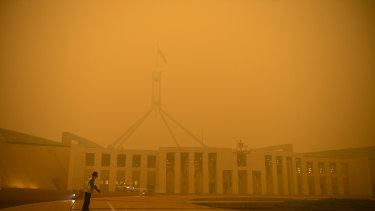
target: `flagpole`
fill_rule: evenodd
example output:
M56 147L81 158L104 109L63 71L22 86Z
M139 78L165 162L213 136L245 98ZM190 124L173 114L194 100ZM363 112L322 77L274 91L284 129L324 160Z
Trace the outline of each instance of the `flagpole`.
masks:
M158 64L159 51L158 48L159 50L159 45L157 41L156 52L156 70L158 70L159 69Z

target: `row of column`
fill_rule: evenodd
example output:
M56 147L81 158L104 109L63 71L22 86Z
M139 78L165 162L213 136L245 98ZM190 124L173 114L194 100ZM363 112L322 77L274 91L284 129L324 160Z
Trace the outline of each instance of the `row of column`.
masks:
M309 195L309 178L313 180L314 195L322 195L321 184L321 177L325 177L325 183L326 195L333 195L332 186L332 178L337 178L338 195L344 195L344 190L342 177L338 171L334 174L329 173L329 161L324 161L325 169L325 173L320 175L317 161L312 162L313 166L313 170L311 174L307 174L306 160L301 160L301 172L299 175L296 170L296 159L290 156L291 160L288 164L287 157L282 156L281 164L282 174L277 173L276 156L272 155L272 195L299 195L298 184L298 177L301 178L302 195ZM147 188L147 171L156 171L156 178L155 188L156 192L167 193L167 152L159 153L158 161L155 169L151 169L147 168L147 155L141 154L141 168L132 168L132 153L126 153L126 163L125 167L117 167L116 158L115 154L111 154L111 161L109 167L100 167L101 159L101 154L96 153L95 160L95 166L92 168L109 171L109 191L116 191L117 170L125 170L125 181L129 183L133 180L132 175L133 171L140 171L140 188ZM224 192L223 187L223 171L227 170L231 171L231 194L238 194L238 170L247 171L247 194L257 194L253 182L254 180L253 175L261 174L260 184L261 194L268 194L267 187L266 170L262 169L251 169L251 163L247 162L247 167L238 167L235 159L232 161L233 165L233 169L223 169L219 158L216 153L216 165L215 178L216 176L214 191L210 191L209 170L209 152L198 152L202 154L202 193L214 193L221 194ZM181 152L170 152L174 154L174 179L173 183L174 189L173 193L181 193ZM188 152L188 193L196 193L195 180L195 152ZM229 157L225 159L233 159ZM99 180L101 175L99 173Z
M272 185L274 195L311 195L309 189L313 188L313 195L333 195L337 194L340 195L349 194L344 192L343 178L344 178L340 171L337 171L338 165L336 162L336 173L330 173L330 161L312 161L301 158L301 174L297 173L296 161L296 157L290 157L292 162L288 164L287 157L282 156L282 187L279 187L279 176L277 173L276 156L272 154ZM324 163L325 173L321 174L319 171L318 163ZM312 162L312 173L310 174L307 173L307 162ZM262 184L267 185L266 176L266 172L265 170L262 176ZM302 180L300 185L302 190L301 194L298 188L298 176ZM267 187L262 187L263 194L267 194ZM338 187L337 193L334 193L333 187ZM325 194L321 189L325 186ZM321 179L325 180L325 184L321 184L322 180ZM337 181L332 182L333 179ZM308 187L312 185L314 187ZM348 177L345 178L349 179Z

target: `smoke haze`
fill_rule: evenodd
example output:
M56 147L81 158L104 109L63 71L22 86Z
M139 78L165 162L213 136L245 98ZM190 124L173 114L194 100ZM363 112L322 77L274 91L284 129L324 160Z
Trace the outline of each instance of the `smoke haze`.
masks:
M158 67L162 72L162 107L208 145L214 147L235 147L236 141L242 139L250 148L290 143L300 152L373 145L375 136L375 39L375 5L373 1L346 0L318 1L239 1L172 1L16 1L0 1L0 127L58 141L63 131L71 132L106 146L112 143L129 127L148 110L151 104L152 84L152 74L157 65L157 44L161 48L167 60L165 65L159 57ZM157 138L157 143L161 145L173 142L158 116L153 113L134 135L134 140Z

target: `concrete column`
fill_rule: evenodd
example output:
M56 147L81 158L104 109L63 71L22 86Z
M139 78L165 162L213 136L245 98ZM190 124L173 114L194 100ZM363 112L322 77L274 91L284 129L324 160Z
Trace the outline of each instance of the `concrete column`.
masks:
M156 164L155 168L156 166L155 171L155 192L158 192L159 190L160 185L159 183L160 165L160 161L159 163L160 158L160 154L162 153L158 152L156 155Z
M181 174L180 176L181 170L181 163L180 158L181 153L180 151L176 151L175 154L175 170L174 168L175 176L175 183L174 188L175 186L175 193L180 193L181 191L181 186L180 188L181 180ZM189 171L190 173L190 168Z
M254 194L253 191L253 184L252 173L252 169L248 167L247 167L247 171L248 185L248 194ZM246 166L249 166L249 161L247 161L247 163L248 165Z
M189 178L189 193L195 193L195 177L194 172L195 174L194 165L194 152L189 152L189 168L188 172Z
M307 172L307 168L306 161L303 157L301 160L301 164L302 186L302 191L303 195L309 195L308 190Z
M209 181L208 164L208 154L207 152L203 152L203 158L202 160L203 164L202 162L203 170L203 193L208 193L209 191Z
M112 152L111 154L110 152L110 160L109 177L109 192L115 192L116 190L116 185L117 167L117 153Z
M217 194L223 194L223 169L222 162L223 158L221 157L223 156L221 152L217 152L216 156L216 182L217 180L216 186L217 190Z
M236 167L234 167L232 171L233 172L232 175L232 193L234 194L238 194L238 170L240 170ZM236 164L237 166L237 163Z
M263 167L261 171L261 189L262 189L261 193L262 195L266 195L267 194L267 190L266 175L265 167L263 164Z
M298 178L296 163L296 157L293 156L292 159L292 175L293 179L292 182L293 180L294 195L299 195L298 190L298 183L297 179L298 181L297 176Z
M147 155L148 154L145 153L141 154L141 162L140 175L141 173L140 178L140 188L145 188L146 190L147 186Z
M166 193L166 152L161 152L159 155L160 160L159 161L159 167L158 172L157 170L158 175L159 183L158 181L159 186L157 190L156 191L160 193Z
M276 160L276 156L274 155L272 155L272 175L273 191L273 195L278 195L278 178L277 171Z
M344 195L344 191L343 182L342 175L341 162L336 162L336 173L338 180L338 194L340 195Z
M289 195L288 177L287 166L287 161L286 157L288 156L282 156L282 172L283 170L282 174L283 178L284 191L284 195Z
M95 153L95 158L94 171L99 171L101 170L101 165L102 153L97 151ZM99 179L99 178L97 179L98 181ZM97 172L99 173L101 172ZM99 175L100 178L100 174Z
M327 190L327 195L333 195L332 188L332 174L330 172L330 165L329 167L330 162L327 161L324 163L325 167L325 172L326 180L327 184L326 182L327 188L326 186Z
M125 182L130 185L132 181L132 165L133 153L129 152L130 153L126 153L126 157L125 172Z
M327 184L326 182L327 185L327 195L333 195L332 186L332 180L331 175L327 174L326 179Z
M320 184L320 177L319 170L318 161L314 160L313 165L313 171L315 191L315 195L321 195Z
M101 174L101 170L103 169L101 165L102 155L103 153L96 149L95 150L95 162L93 171L97 171L99 173L98 177L95 181L95 185L97 185L100 189L101 184L100 183L102 175Z

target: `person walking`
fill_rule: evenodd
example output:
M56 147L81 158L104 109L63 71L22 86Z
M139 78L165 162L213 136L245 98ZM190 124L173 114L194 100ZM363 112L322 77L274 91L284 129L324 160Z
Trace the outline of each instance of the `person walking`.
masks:
M82 210L83 211L88 211L89 209L90 201L92 192L95 190L98 192L100 192L100 190L94 184L95 180L98 176L98 173L94 171L92 174L92 176L87 182L87 184L85 184L85 196L83 205Z

